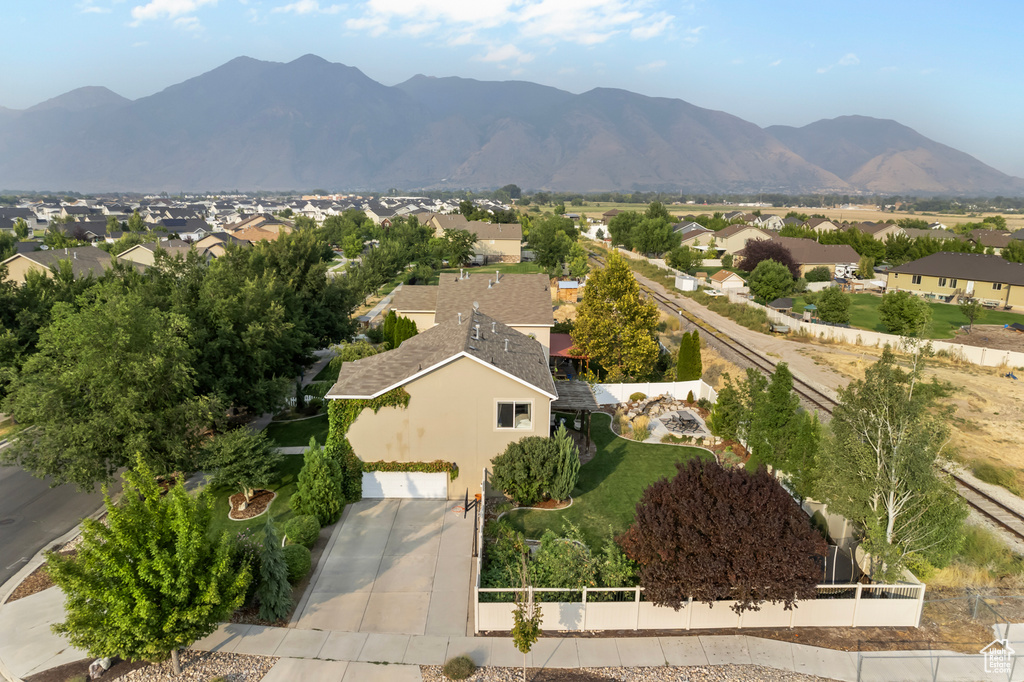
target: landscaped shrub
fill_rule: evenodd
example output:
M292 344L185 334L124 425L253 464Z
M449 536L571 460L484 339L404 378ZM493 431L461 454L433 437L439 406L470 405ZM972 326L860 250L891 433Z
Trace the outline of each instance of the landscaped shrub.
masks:
M693 390L689 390L686 398L686 402L691 404L694 403L694 395L692 391Z
M632 402L640 401L646 398L645 394L641 392L635 392L629 396L629 400Z
M554 438L557 449L557 460L555 476L549 489L550 495L557 500L567 500L577 483L580 465L579 450L573 439L562 424L557 431Z
M641 415L635 418L632 423L633 435L633 439L639 442L645 441L650 435L649 418Z
M579 528L567 522L563 529L564 537L559 537L550 529L545 531L541 539L541 546L530 563L531 579L536 587L546 587L579 589L596 586L596 565L588 547L582 540ZM559 600L561 596L551 595L537 595L540 601Z
M531 436L509 444L504 452L493 459L492 485L524 506L530 506L542 499L545 492L549 491L557 473L558 459L558 447L553 439Z
M284 559L287 569L288 581L295 585L308 575L311 569L312 562L310 549L302 545L295 544L286 546L283 551L284 555Z
M733 254L724 254L721 259L722 267L726 269L730 269L733 267L734 259Z
M269 513L264 528L265 536L261 554L260 583L255 596L259 602L259 615L261 619L274 622L284 618L292 608L293 602L288 584L288 572L285 552L281 548L280 541Z
M832 280L832 274L827 266L819 266L809 270L805 276L806 282L827 282Z
M244 602L251 605L260 582L261 568L260 558L262 545L253 536L253 532L249 530L240 531L235 537L231 555L232 571L237 574L248 566L250 575L254 577L250 580Z
M452 680L464 680L474 674L476 667L473 661L467 655L461 655L446 662L443 668L443 672L446 677Z
M298 544L310 548L314 545L318 538L320 529L320 525L315 516L309 515L296 515L285 524L285 534L290 541L294 544Z
M305 460L299 475L296 490L291 499L292 508L300 514L315 516L321 526L333 524L339 517L343 508L342 471L339 463L325 453L324 449L317 445L315 438L311 438L310 445L304 456Z

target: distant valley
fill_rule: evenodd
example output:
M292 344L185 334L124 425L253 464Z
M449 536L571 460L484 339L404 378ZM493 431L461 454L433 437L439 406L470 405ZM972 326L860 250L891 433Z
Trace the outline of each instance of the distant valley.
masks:
M513 182L524 188L570 191L805 192L1024 196L1024 182L894 121L849 115L800 127L774 126L763 129L728 113L701 108L677 99L653 98L621 90L597 89L577 94L522 81L496 82L417 76L389 88L353 68L309 55L284 64L239 57L209 72L133 102L103 87L83 87L24 110L0 109L0 187L8 190L155 191L326 189L489 189Z

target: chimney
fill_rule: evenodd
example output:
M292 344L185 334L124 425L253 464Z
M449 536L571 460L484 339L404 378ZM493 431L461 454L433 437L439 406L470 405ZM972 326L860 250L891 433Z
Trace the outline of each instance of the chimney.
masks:
M504 340L505 348L505 352L508 352L508 347L509 341L507 338Z
M480 338L480 325L476 323L475 328L475 334L474 338L477 340L481 339Z
M458 322L460 326L462 322L462 313L460 312L456 314L458 314Z

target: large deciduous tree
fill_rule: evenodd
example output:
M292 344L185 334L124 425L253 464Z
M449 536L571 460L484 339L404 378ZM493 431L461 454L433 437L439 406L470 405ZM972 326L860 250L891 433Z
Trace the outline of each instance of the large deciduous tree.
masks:
M637 506L635 522L618 541L626 555L639 564L639 578L647 599L659 605L680 608L689 598L710 604L718 600L735 600L734 611L757 610L763 601L780 602L790 609L796 600L816 597L815 586L822 576L821 558L826 550L826 542L811 526L808 518L785 489L763 468L752 474L743 469L726 469L711 461L697 458L677 464L678 474L671 479L664 479L647 488Z
M768 239L748 241L740 253L742 257L737 267L748 272L753 272L762 261L771 260L786 266L793 280L799 279L800 275L799 265L795 261L789 249L779 242Z
M900 368L892 351L887 347L878 361L865 372L865 379L854 381L839 391L840 403L832 414L831 434L820 451L816 467L815 496L829 504L830 509L856 523L865 533L864 547L873 556L873 577L882 580L898 579L908 557L914 554L938 566L944 565L958 549L962 539L961 526L968 512L948 477L937 468L949 437L948 410L936 405L937 385L921 383L921 355L913 355L910 370Z
M557 274L561 274L560 268L569 256L572 247L577 237L577 232L572 220L558 216L552 216L534 221L530 228L528 241L536 256L536 262L543 267L550 270L558 270Z
M878 309L880 319L890 333L912 337L920 337L925 335L931 320L931 309L927 302L912 293L905 291L893 291L884 295Z
M255 490L269 484L275 473L282 456L270 442L264 431L254 431L246 427L242 427L217 436L204 446L202 461L202 468L213 473L210 483L215 486L237 486L249 502Z
M823 321L833 324L844 324L850 322L850 297L837 287L828 287L818 296L816 305L818 317Z
M790 275L790 271L782 264L770 259L759 262L749 277L748 282L751 293L763 303L769 303L792 292L795 286L794 280Z
M608 255L605 267L594 271L589 277L584 298L577 308L577 319L572 334L573 346L582 354L594 360L607 370L612 378L632 377L637 378L649 376L653 371L659 355L659 349L655 335L655 328L659 320L658 309L654 303L642 297L639 286L622 256L613 252Z
M125 473L124 495L117 505L106 493L107 524L89 518L83 522L83 539L75 557L50 552L47 558L48 573L65 594L65 620L52 628L91 656L160 661L172 656L178 674L177 651L209 634L242 603L251 577L246 564L239 570L231 565L231 542L225 534L213 541L208 533L212 510L209 496L191 497L179 483L163 498L150 470L139 456L135 469Z
M194 470L201 432L211 421L211 401L195 395L194 352L189 346L190 327L185 317L150 306L138 292L124 292L113 282L88 289L80 310L67 303L54 304L51 323L39 331L38 352L27 359L22 371L11 387L5 406L24 427L16 435L11 446L0 455L5 463L17 463L37 476L52 476L55 484L71 482L90 490L96 482L109 480L116 470L127 465L134 453L141 452L148 463L162 473Z

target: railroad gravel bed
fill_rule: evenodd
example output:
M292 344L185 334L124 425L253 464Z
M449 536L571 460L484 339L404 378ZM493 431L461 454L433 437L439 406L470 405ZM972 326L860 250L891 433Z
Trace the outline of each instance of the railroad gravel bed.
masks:
M623 682L833 682L829 679L754 665L723 665L717 666L683 667L629 667L562 669L527 669L526 679L530 682L600 682L608 680ZM500 668L486 667L477 669L476 673L468 678L466 682L521 682L523 675L522 668ZM444 677L441 666L420 666L423 682L448 682L450 678Z

